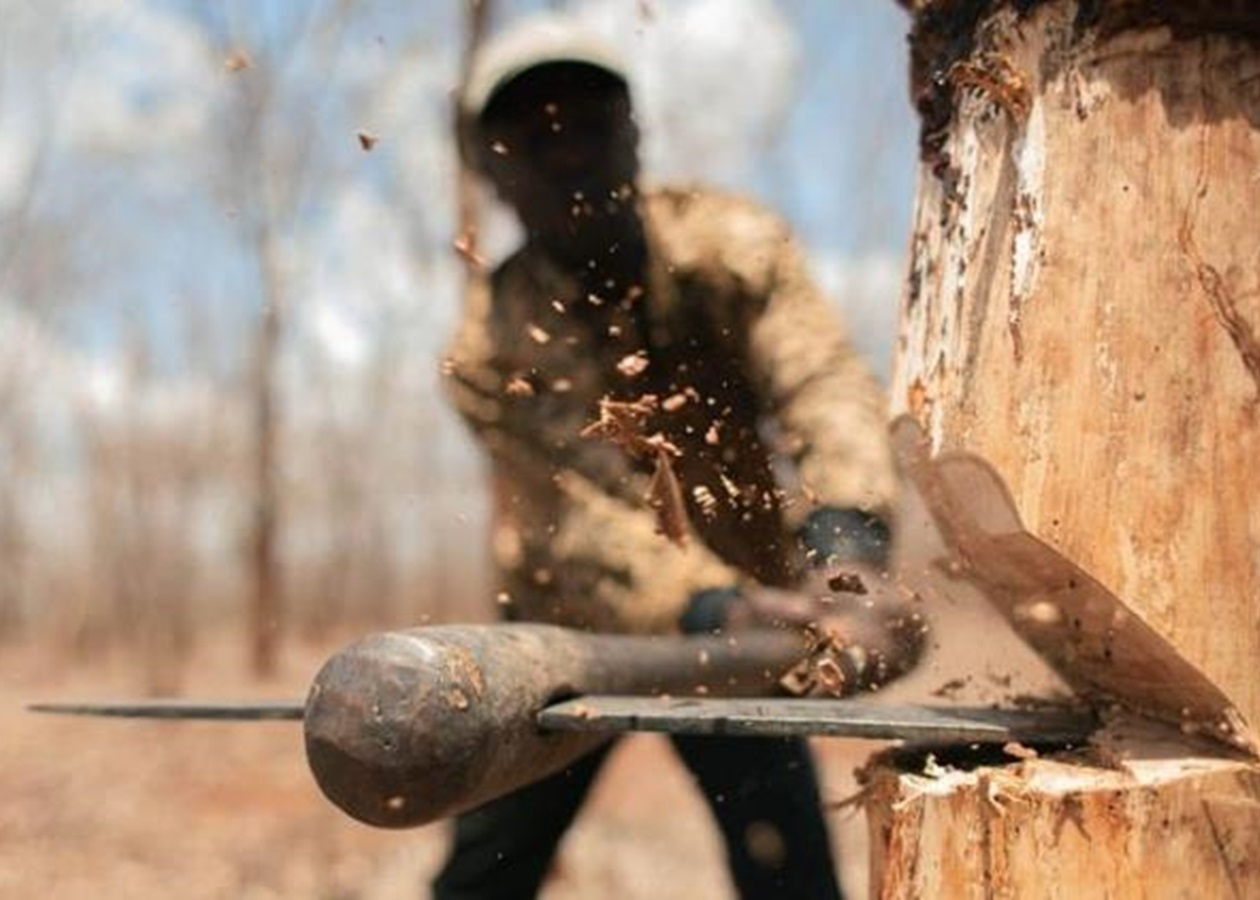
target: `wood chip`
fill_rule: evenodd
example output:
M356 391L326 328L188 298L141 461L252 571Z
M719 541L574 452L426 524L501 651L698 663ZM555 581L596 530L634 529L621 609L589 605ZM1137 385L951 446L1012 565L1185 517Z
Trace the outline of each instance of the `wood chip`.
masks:
M246 51L237 49L231 52L225 57L223 65L226 70L231 73L237 73L251 68L253 64L250 56Z
M362 150L366 152L371 152L379 141L379 137L373 133L363 130L356 131L356 136Z
M661 433L645 434L649 418L660 407L656 395L645 395L633 401L618 401L604 396L599 403L599 418L579 432L583 438L605 438L634 456L653 460L653 473L645 500L656 513L657 531L679 546L685 546L688 539L688 518L681 486L672 464L672 459L681 456L681 451Z
M582 704L576 704L571 707L572 715L581 720L592 720L599 717L598 711L588 705Z
M535 393L535 389L528 379L520 375L516 375L509 380L505 388L505 392L511 396L533 396Z
M923 774L928 777L935 778L940 778L946 776L951 771L950 767L944 766L939 763L934 754L928 753L923 764Z
M1004 745L1002 749L1005 754L1017 759L1025 760L1038 758L1039 754L1035 749L1026 746L1018 742L1012 741Z
M688 398L686 394L681 392L671 395L662 402L662 409L668 412L674 412L681 408L688 402Z
M861 595L867 594L868 590L861 576L855 572L845 570L828 579L827 584L829 589L838 593L847 593Z
M617 370L625 377L632 378L642 374L649 367L649 361L646 353L642 351L637 352L623 357L616 365Z
M717 512L718 502L716 498L708 487L704 485L696 485L691 492L693 497L700 509L702 514L707 518L711 518L715 516Z
M656 513L657 532L663 535L678 546L685 546L688 542L688 520L680 483L673 469L670 454L662 449L656 453L655 467L648 491L647 502Z
M471 268L475 270L483 270L487 268L487 260L478 252L477 237L475 229L469 228L457 236L453 241L452 246L457 255Z

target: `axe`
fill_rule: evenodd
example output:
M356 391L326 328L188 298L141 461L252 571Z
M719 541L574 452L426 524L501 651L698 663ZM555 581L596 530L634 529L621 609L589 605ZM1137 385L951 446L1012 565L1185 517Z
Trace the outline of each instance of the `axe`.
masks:
M750 631L727 637L652 637L593 635L547 625L432 626L372 635L333 655L316 675L305 702L212 704L179 702L38 704L30 708L43 712L135 717L233 720L290 719L303 721L308 764L321 790L334 804L359 821L386 829L418 826L470 809L564 768L617 732L629 730L759 736L823 735L959 743L1082 743L1097 725L1090 715L1066 710L1007 710L885 705L864 701L767 696L809 651L804 634L787 631Z

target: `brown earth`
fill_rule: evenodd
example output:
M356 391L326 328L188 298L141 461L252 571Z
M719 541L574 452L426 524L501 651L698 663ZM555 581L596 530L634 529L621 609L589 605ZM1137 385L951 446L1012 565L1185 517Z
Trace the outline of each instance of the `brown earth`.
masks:
M234 724L128 722L53 718L25 713L23 704L36 699L102 698L132 695L139 681L134 662L120 659L67 670L44 648L26 646L0 652L0 898L336 898L412 898L426 895L425 885L444 853L445 829L440 825L403 833L377 831L354 823L323 802L305 769L299 728L293 723ZM564 847L544 898L724 897L730 895L719 845L704 807L662 739L636 735L620 746ZM970 676L957 698L976 702L1039 686L1029 674L1007 687L1007 672L1031 672L1028 654L1006 637L1005 626L974 603L942 600L934 610L941 646L916 676L888 692L898 699L925 699L949 681ZM270 683L252 683L240 674L244 643L227 635L204 639L187 669L188 696L298 697L332 645L291 647L282 673ZM835 740L818 742L826 798L834 803L856 791L852 772L878 744ZM829 811L846 884L854 897L865 893L865 825L860 812Z

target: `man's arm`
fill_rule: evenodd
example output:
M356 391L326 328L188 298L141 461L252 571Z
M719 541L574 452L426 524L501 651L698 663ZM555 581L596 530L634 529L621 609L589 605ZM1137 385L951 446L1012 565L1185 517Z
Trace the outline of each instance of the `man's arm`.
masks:
M839 314L811 279L804 256L786 225L771 214L741 206L732 210L740 217L722 257L750 291L752 302L733 312L746 367L776 422L781 448L794 462L801 489L786 513L808 553L812 569L795 591L782 591L749 585L708 598L694 620L706 630L755 624L818 625L826 632L829 653L844 664L845 680L834 688L839 694L875 686L914 668L926 643L926 626L913 600L887 573L892 547L896 479L888 439L885 399L877 381L851 345Z
M852 511L886 521L893 504L896 483L888 439L886 401L877 380L853 348L838 313L812 281L803 254L785 230L773 258L764 304L752 310L747 326L747 365L763 391L780 429L784 450L794 459L805 503L792 513L807 542L819 545L863 524L863 516L833 514L811 520L810 514L818 510Z
M619 632L666 633L677 631L695 596L730 589L743 577L708 548L689 525L684 547L658 533L658 515L645 501L647 479L634 477L619 485L615 495L599 484L599 477L567 467L554 448L542 443L536 431L506 413L506 377L498 363L488 317L492 284L481 283L466 306L464 320L447 353L444 368L448 397L514 491L554 493L554 522L521 522L516 526L539 532L522 539L534 548L519 564L531 570L516 572L517 561L499 559L504 573L528 584L535 569L544 570L551 581L547 591L559 598L556 609L530 610L548 621ZM499 518L512 519L500 509Z
M659 534L656 514L648 507L614 497L574 472L561 472L556 479L564 498L560 520L549 547L564 596L587 598L602 611L613 616L616 630L637 633L666 633L678 631L696 598L733 588L745 579L715 554L692 532L682 547Z

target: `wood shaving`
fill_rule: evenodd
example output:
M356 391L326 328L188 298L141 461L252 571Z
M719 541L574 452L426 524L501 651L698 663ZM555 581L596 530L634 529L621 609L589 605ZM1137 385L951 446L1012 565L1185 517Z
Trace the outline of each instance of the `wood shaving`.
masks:
M475 270L484 270L487 266L487 260L478 252L476 231L470 228L458 235L452 242L452 247L458 256L464 261L466 265Z
M1003 753L1014 758L1022 760L1035 759L1039 756L1037 751L1018 742L1013 741L1006 744L1002 747Z
M626 377L631 378L641 375L649 367L649 361L646 353L642 351L625 356L617 363L616 367L619 373Z
M683 407L688 402L688 397L683 393L676 393L665 399L662 404L662 409L667 412L674 412Z
M868 590L862 578L858 573L851 571L844 571L828 579L827 584L828 588L837 593L847 593L861 595L867 594Z
M950 767L941 765L937 760L934 754L928 753L923 764L923 774L928 777L933 778L941 778L949 774L951 770Z
M579 434L584 438L603 438L641 458L651 458L662 451L671 456L678 457L682 455L680 450L660 433L645 435L648 420L658 409L660 405L656 395L646 394L633 401L618 401L606 396L599 401L597 420L587 425Z
M251 57L245 50L234 50L225 57L223 65L226 70L231 73L237 73L251 68L253 64Z
M653 460L653 473L645 500L656 513L658 532L680 546L685 546L688 539L686 508L681 486L671 460L682 455L680 449L660 433L644 435L649 419L659 408L659 399L654 395L645 395L633 401L618 401L605 397L600 399L598 419L579 432L582 437L607 439L636 457Z
M708 518L715 516L717 512L718 502L716 498L708 487L704 485L696 485L691 492L693 497L703 514Z
M685 546L688 542L688 518L680 484L673 469L670 455L663 450L658 450L655 462L655 467L648 491L647 502L656 513L656 530L678 546Z
M533 396L536 392L534 387L529 380L519 374L511 378L506 385L505 392L510 396Z

